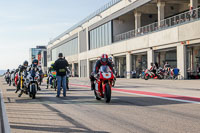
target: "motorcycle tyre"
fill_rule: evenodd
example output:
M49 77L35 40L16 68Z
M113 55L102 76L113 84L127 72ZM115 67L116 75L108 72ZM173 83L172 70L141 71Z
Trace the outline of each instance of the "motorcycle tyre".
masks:
M104 97L104 101L107 103L109 103L111 100L111 89L109 84L107 83L106 85Z
M101 100L101 98L97 96L96 91L95 89L94 92L94 93L96 100Z
M55 90L56 92L56 82L57 81L53 80L53 87Z
M35 87L31 90L33 91L32 94L32 99L35 99L36 97L36 88Z
M113 88L115 85L115 81L113 81L112 86Z
M145 75L144 79L147 80L149 79L148 76Z

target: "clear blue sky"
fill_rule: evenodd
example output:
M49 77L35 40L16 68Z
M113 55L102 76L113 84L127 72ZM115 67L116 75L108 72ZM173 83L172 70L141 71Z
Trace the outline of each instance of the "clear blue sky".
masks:
M54 38L65 31L69 28L83 19L111 0L0 0L0 62L0 70L9 68L11 69L15 68L25 60L29 60L29 48L35 47L37 45L47 45L50 39Z

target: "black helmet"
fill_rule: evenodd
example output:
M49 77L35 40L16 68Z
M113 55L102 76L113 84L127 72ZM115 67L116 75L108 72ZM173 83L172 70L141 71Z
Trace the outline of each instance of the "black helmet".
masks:
M38 65L38 60L36 59L35 58L32 62L32 63L34 67Z
M7 69L7 73L8 72L11 70Z
M62 58L63 56L63 54L61 53L59 53L58 57Z
M28 61L25 60L23 63L23 66L28 66Z

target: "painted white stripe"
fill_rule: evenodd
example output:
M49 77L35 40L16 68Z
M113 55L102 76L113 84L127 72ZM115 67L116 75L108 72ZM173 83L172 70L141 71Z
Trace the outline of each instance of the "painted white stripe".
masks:
M148 97L152 97L162 99L174 101L184 102L189 103L200 104L200 102L193 101L185 100L178 99L170 98L163 97L155 96L146 95L140 94L130 93L126 92L114 91L113 92L126 94L133 95L143 96Z

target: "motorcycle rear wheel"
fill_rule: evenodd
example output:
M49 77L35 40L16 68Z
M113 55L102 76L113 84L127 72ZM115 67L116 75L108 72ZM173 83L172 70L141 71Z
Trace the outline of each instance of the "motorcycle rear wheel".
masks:
M57 81L53 80L53 87L55 90L56 92L56 82Z
M112 87L116 86L115 85L115 79L112 84Z
M100 96L99 98L96 92L96 90L94 90L94 93L96 100L101 100Z

